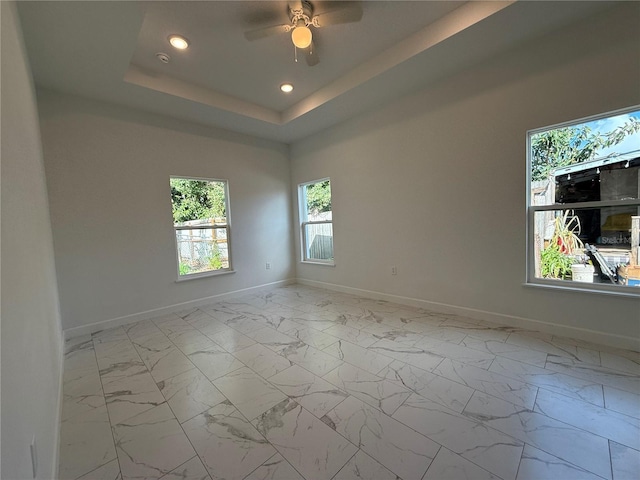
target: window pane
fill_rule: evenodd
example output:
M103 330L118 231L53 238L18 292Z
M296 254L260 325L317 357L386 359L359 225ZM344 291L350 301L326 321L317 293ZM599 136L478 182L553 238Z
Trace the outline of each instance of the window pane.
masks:
M612 273L615 278L620 266L629 266L627 273L634 277L637 271L640 281L640 268L635 267L638 263L638 238L640 227L640 202L639 205L595 208L581 208L569 210L537 211L534 215L534 227L535 277L540 278L552 278L577 281L591 281L601 283L622 283L611 279L607 272ZM586 270L584 266L572 268L576 264L592 264L595 275L585 280L580 274L576 279L576 270Z
M322 224L304 224L304 234L306 242L306 259L311 260L315 260L328 261L333 260L334 256L333 251L333 232L331 223L326 223Z
M175 178L170 178L171 189L172 211L175 226L208 224L226 225L226 182L220 181L199 180Z
M331 220L331 213L332 209L331 202L331 193L330 180L319 182L303 186L303 199L306 216L305 221L312 221Z
M560 128L551 129L531 135L530 141L531 175L531 205L550 205L556 203L571 203L639 198L638 185L640 170L640 111L631 112Z
M227 187L225 181L181 178L170 178L173 221L175 229L178 263L178 270L180 276L226 269L230 268L229 257L227 206Z
M229 261L227 237L227 228L211 228L203 229L180 230L176 230L176 237L180 275L185 275L225 269L229 268Z

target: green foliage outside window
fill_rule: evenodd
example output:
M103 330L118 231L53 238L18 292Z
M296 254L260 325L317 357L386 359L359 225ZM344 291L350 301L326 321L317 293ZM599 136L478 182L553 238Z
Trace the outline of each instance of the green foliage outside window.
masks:
M532 136L531 141L532 163L532 181L546 180L555 169L585 162L594 159L600 150L619 144L629 135L640 132L640 119L631 116L625 124L609 132L602 134L598 132L594 133L588 125L582 125L562 128L546 131Z
M193 180L187 179L174 179L170 179L172 208L174 223L179 223L194 220L213 218L226 217L225 198L225 191L223 182Z
M553 244L545 248L541 253L541 273L543 278L548 278L565 279L571 275L571 267L575 262L571 257L563 253L558 245Z
M325 212L331 212L331 195L330 180L325 181L306 186L307 213L314 215Z

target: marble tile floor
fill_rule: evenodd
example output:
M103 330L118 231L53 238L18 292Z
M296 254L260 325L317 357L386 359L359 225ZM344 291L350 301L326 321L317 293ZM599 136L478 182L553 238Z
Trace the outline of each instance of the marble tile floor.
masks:
M307 480L576 479L640 479L640 353L430 311L293 284L265 293L245 296L75 338L66 341L59 468L59 479Z

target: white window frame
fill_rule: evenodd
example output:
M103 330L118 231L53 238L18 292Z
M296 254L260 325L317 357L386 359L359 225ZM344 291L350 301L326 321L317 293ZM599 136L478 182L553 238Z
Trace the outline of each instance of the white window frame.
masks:
M183 226L176 226L173 222L172 216L173 233L176 257L176 269L177 277L176 282L180 282L195 279L206 277L222 275L235 272L232 267L231 225L231 221L229 193L229 180L223 179L198 177L175 175L170 175L170 179L190 180L223 183L224 187L226 220L226 225L205 225ZM178 248L177 232L183 230L198 230L200 229L208 230L221 229L226 229L227 249L228 267L225 268L181 275L180 272L180 258Z
M305 182L298 185L298 201L300 225L301 262L304 263L331 266L335 266L335 252L333 259L327 260L311 258L307 256L308 250L307 246L306 229L306 225L314 225L331 224L333 229L333 220L313 221L308 221L306 202L305 187L327 181L331 182L330 177L326 177L319 179ZM333 247L333 238L332 240L332 249Z
M586 283L556 279L540 278L535 276L535 213L539 212L588 208L618 207L623 206L637 206L640 214L640 199L596 201L569 203L555 203L551 205L532 205L532 197L531 190L532 176L531 139L536 134L551 130L577 125L636 111L640 110L640 105L626 108L587 117L527 131L526 152L527 163L526 174L526 271L525 285L530 286L572 291L596 293L629 297L640 297L640 288L635 286L600 283Z

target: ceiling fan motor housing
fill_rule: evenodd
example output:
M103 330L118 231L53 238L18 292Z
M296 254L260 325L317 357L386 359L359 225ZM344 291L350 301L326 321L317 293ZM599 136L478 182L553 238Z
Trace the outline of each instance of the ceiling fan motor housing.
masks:
M314 10L312 5L308 0L304 0L300 2L302 8L295 8L289 7L289 15L292 25L300 26L303 21L305 26L313 25L313 16Z

